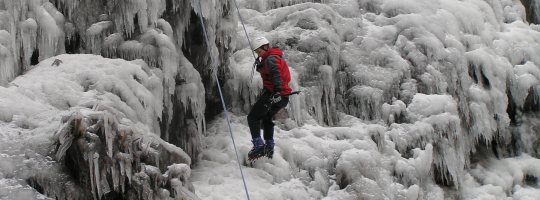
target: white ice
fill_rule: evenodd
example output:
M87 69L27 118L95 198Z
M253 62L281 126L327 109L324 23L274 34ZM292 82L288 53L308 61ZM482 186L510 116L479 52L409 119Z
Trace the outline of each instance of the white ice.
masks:
M86 55L63 55L44 59L62 52L64 19L49 2L31 1L27 4L8 0L0 2L0 78L0 127L2 131L0 185L5 186L0 192L8 198L26 197L43 198L19 179L28 178L28 171L15 169L35 169L37 164L54 163L52 158L39 157L32 151L43 150L49 136L60 128L60 117L76 109L87 115L90 109L111 113L123 125L133 127L162 142L165 148L178 152L185 160L200 159L191 170L185 165L171 165L165 174L174 191L155 191L157 196L163 197L173 193L201 199L244 199L244 192L227 126L222 115L207 123L204 118L204 97L210 86L204 88L200 75L178 48L183 43L191 9L204 18L210 42L208 55L200 55L201 60L207 61L206 72L214 72L220 64L218 45L234 49L226 70L225 94L232 111L232 127L241 158L249 192L253 199L435 199L452 198L475 199L533 199L539 194L540 163L538 157L538 115L520 112L527 106L527 98L539 101L540 26L527 23L523 2L515 0L333 0L311 1L306 0L238 1L250 36L244 37L242 27L236 20L218 16L233 2L201 1L202 9L198 10L199 1L172 1L173 8L182 11L183 16L177 22L167 22L158 18L164 11L165 1L112 1L114 11L110 18L117 29L108 34L110 23L105 18L85 31L96 40L88 45L93 51L129 59L144 59L129 62ZM246 39L264 35L282 49L291 68L292 88L303 92L293 97L287 109L290 119L277 122L275 159L259 159L251 167L244 159L251 146L245 117L263 85L257 73L251 81L252 53ZM200 158L188 158L183 151L158 139L162 111L172 114L172 100L167 97L174 93L181 94L176 100L194 113L199 133L204 135ZM138 178L159 177L155 167L144 167L144 172L133 172L130 155L117 154L120 165L112 184L115 190ZM18 45L24 46L21 58L28 60L31 50L39 46L41 64L11 82L19 68L15 61L19 56ZM511 138L519 138L517 156L484 152L501 148L492 144L508 145ZM27 39L40 35L40 41L17 41L15 23L20 22ZM95 171L91 176L95 196L100 196L103 179ZM513 102L518 110L516 126L512 124L507 107ZM2 9L18 7L17 11L32 12L11 15ZM134 14L139 16L140 33L135 33ZM228 35L237 35L231 46L226 40ZM89 165L97 165L92 155L87 155ZM66 7L71 8L80 1L69 1ZM195 194L189 192L190 183L195 187ZM185 82L176 85L176 75ZM451 186L442 186L436 182L444 182Z
M188 164L192 162L187 154L177 147L168 144L159 138L159 119L162 113L162 79L158 76L162 70L149 68L142 60L128 61L117 59L107 59L97 55L70 55L64 54L44 60L25 74L10 82L8 87L0 87L0 139L0 170L0 182L2 186L0 199L10 199L29 198L44 199L44 196L29 188L25 180L31 177L42 178L41 172L50 176L61 170L61 163L54 160L62 160L67 149L72 143L70 123L62 124L61 119L66 116L72 116L68 121L78 118L97 116L102 116L104 122L106 155L118 162L118 168L111 167L113 172L117 177L112 178L113 182L109 183L101 172L108 169L100 168L98 152L89 152L85 157L90 167L89 175L92 185L93 194L96 199L112 189L118 191L124 188L124 179L130 181L135 173L132 161L134 152L116 153L113 157L111 125L115 123L119 130L128 129L134 130L133 137L141 140L142 149L149 151L157 151L149 145L157 144L177 160ZM64 183L58 182L44 188L47 195L61 195L50 192L58 192ZM58 137L60 147L54 158L47 156L53 145L54 137ZM72 198L67 194L63 194L58 198ZM87 132L88 137L98 137L92 133ZM185 176L182 171L176 173Z
M534 129L538 127L536 115L520 117L519 136L523 142L521 157L501 159L513 164L505 168L512 170L511 177L498 182L498 175L503 176L499 161L485 162L489 169L470 159L471 154L483 156L486 161L498 159L492 154L484 155L477 145L504 141L508 142L513 134L507 107L511 101L521 108L527 97L538 98L538 50L540 43L538 27L525 21L525 11L520 1L398 1L394 0L326 1L261 1L239 1L242 15L250 38L262 35L284 51L284 56L291 68L293 90L302 90L301 94L292 98L288 107L289 115L296 123L280 122L276 131L277 153L272 160L265 159L257 161L253 167L244 168L250 193L254 199L430 199L454 198L475 199L505 198L526 199L538 192L538 182L524 183L525 173L534 178L538 159L527 155L537 152L538 137ZM210 123L204 145L202 160L193 171L193 180L199 196L209 199L244 199L243 189L227 129L221 118ZM253 60L244 31L239 22L235 50L230 67L232 74L227 83L227 93L232 93L233 117L233 130L243 161L251 145L244 113L248 111L261 87L260 79L256 72L253 82L249 80ZM333 100L339 111L325 103L330 102L325 95L334 93ZM435 175L453 186L446 187L436 184ZM325 82L328 75L333 76L332 84ZM325 128L322 124L338 126ZM454 190L463 192L455 195Z

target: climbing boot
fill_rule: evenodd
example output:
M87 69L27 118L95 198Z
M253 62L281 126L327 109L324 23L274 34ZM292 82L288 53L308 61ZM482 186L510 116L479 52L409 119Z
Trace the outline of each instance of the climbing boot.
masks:
M253 161L251 160L255 160L265 155L265 145L262 139L260 138L256 138L252 140L253 146L253 148L249 151L248 156L248 160Z
M266 142L264 150L264 155L269 158L272 159L273 157L274 151L274 147L275 145L274 140L266 140Z

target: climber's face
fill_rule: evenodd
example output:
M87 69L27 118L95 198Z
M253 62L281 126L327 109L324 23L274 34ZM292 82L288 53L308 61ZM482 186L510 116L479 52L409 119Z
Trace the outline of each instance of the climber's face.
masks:
M262 57L266 52L266 50L262 47L255 49L255 51L259 57Z

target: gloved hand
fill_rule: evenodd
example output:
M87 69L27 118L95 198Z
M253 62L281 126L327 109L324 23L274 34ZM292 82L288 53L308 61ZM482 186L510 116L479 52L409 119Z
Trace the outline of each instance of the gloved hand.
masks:
M280 102L282 98L280 93L279 92L276 92L272 93L269 99L270 99L270 103L273 104Z
M256 60L255 58L254 66L257 70L261 68L263 66L262 63L261 63L259 58L257 58Z

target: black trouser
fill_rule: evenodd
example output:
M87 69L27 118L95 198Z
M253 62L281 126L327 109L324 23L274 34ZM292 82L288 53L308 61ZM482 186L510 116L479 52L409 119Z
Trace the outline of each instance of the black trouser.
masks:
M265 90L258 100L252 108L247 118L249 127L251 132L252 138L256 138L260 137L261 121L262 120L263 129L264 135L264 140L273 140L273 135L274 129L273 116L281 109L287 106L289 101L288 97L282 97L282 100L272 105L270 102L271 93L266 91Z

